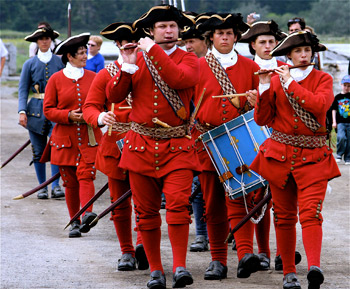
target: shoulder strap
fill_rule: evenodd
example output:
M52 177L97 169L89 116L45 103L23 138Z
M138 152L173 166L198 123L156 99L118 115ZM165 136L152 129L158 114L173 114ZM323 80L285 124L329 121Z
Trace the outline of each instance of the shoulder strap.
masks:
M105 67L106 69L109 73L112 78L118 73L119 69L119 67L113 62L110 63Z
M182 120L186 120L186 117L187 113L184 105L180 97L176 91L168 86L166 82L162 79L157 70L148 56L145 52L143 52L143 56L147 66L151 74L153 79L162 93L164 97L165 97L177 116Z

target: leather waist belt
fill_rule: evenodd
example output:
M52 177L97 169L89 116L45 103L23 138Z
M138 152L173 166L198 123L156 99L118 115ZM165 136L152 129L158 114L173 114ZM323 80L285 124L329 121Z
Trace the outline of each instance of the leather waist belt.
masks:
M112 125L112 131L114 131L122 133L129 131L131 126L131 123L127 123L117 122Z
M96 141L94 133L92 126L91 126L84 121L86 120L83 120L78 122L76 121L73 123L78 124L86 124L87 126L88 131L89 145L91 146L95 146L99 144Z
M198 131L202 133L200 134L203 134L215 128L215 126L208 124L205 125L200 123L201 122L196 122L195 126Z
M33 98L40 99L44 99L45 94L43 93L34 93L32 97Z
M287 134L274 130L273 130L271 135L271 139L284 144L291 145L296 147L311 148L319 148L325 146L327 137L326 135L317 136L297 135L296 136Z
M172 138L176 138L185 137L187 132L187 125L166 128L162 127L146 127L139 124L135 122L131 122L131 130L137 133L155 138L165 139Z

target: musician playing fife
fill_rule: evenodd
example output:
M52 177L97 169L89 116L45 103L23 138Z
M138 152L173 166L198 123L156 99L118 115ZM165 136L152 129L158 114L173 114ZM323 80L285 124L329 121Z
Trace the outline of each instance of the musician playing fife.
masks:
M273 69L285 64L270 55L271 51L275 48L278 42L285 38L288 34L283 33L278 27L277 23L272 20L268 21L260 21L251 25L250 29L244 33L239 41L245 43L249 43L249 49L252 55L254 55L254 61L258 64L261 69ZM272 201L270 201L264 216L259 223L255 225L255 230L260 261L260 266L259 270L266 270L270 268L270 249L269 245L270 219L270 210L272 206ZM275 261L275 270L283 270L283 263L277 246ZM256 190L255 202L259 202L263 198L264 190ZM295 253L295 263L298 264L301 260L301 255L297 250Z
M202 103L198 110L195 137L237 117L251 108L249 99L253 105L256 97L258 84L258 77L253 74L259 70L259 66L251 60L235 53L234 44L240 37L241 33L247 30L248 26L244 23L240 14L214 14L206 21L199 25L199 30L207 31L207 39L211 45L211 52L204 57L200 59L200 83L196 86L195 97L196 104L204 88L206 88ZM232 229L247 214L243 198L232 200L225 196L225 192L209 156L202 143L198 140L197 148L203 171L199 176L206 207L206 219L212 260L203 277L208 280L219 280L227 277L227 244L225 240L229 232L229 219ZM258 270L259 262L258 256L253 254L253 241L254 227L252 222L248 222L234 234L237 246L237 251L239 262L237 273L237 278L246 278ZM239 98L212 98L212 96L237 93L247 93L248 97L244 96ZM248 208L253 208L252 193L246 196ZM226 85L221 84L225 79Z
M194 22L173 6L166 5L153 7L139 19L134 22L135 28L149 28L154 40L148 37L140 39L137 48L120 50L123 60L122 68L108 84L106 89L109 102L120 102L132 92L131 130L126 134L123 152L120 163L120 167L129 171L129 178L135 206L136 222L136 229L141 232L142 240L150 266L151 278L147 284L147 288L166 288L166 281L161 259L160 245L161 239L161 217L159 213L161 202L161 193L165 193L166 203L166 221L168 225L168 233L172 248L173 258L173 288L181 288L193 283L192 276L186 268L186 258L190 219L189 210L189 201L193 176L193 171L199 170L200 166L194 146L193 139L186 138L189 115L189 108L195 85L199 78L199 69L198 60L195 54L186 52L176 47L175 43L179 35L179 26L191 26ZM166 127L162 127L152 122L153 118L158 118ZM175 42L159 44L155 43L171 40ZM138 48L144 51L137 53Z
M121 66L121 56L118 60L113 62L108 65L97 74L91 86L86 100L83 107L84 119L91 125L96 127L109 126L115 125L115 128L106 132L102 138L97 152L95 165L97 169L108 176L108 185L112 203L121 197L124 193L130 189L130 186L126 170L118 168L121 155L120 149L118 146L117 141L123 138L130 127L129 115L131 111L130 103L125 99L115 105L114 111L110 111L112 104L107 99L105 91L107 84L111 79L119 70ZM130 271L135 269L137 264L140 270L148 269L148 265L141 239L140 232L137 233L136 250L133 245L132 238L132 221L131 217L132 211L131 198L128 198L112 211L111 219L114 225L121 249L122 256L118 261L117 269L120 271ZM119 47L129 42L137 41L139 33L135 32L130 23L117 22L109 25L101 31L102 35L111 40L115 41L116 45ZM110 110L106 112L105 107Z
M322 241L322 224L323 220L321 212L326 191L328 180L340 176L340 172L332 154L332 150L326 145L326 113L334 98L332 88L332 77L326 73L316 70L311 66L302 67L291 70L285 65L275 69L278 75L271 78L271 74L260 74L259 95L255 108L254 118L259 125L270 125L273 129L272 136L262 144L258 154L250 167L269 181L272 194L277 242L282 257L284 278L283 289L297 289L301 288L297 278L295 265L296 227L299 211L299 218L302 229L302 236L308 264L308 272L307 276L309 289L319 288L324 280L323 272L320 268L320 260ZM286 38L271 52L271 56L287 55L292 61L294 65L309 64L314 53L327 49L319 43L317 37L305 31L292 33Z

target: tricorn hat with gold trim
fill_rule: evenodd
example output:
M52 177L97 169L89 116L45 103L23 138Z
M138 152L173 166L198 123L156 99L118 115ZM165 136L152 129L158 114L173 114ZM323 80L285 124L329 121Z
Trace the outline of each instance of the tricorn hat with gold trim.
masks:
M176 21L180 28L187 26L191 26L195 24L193 17L186 14L179 10L175 7L171 5L158 5L160 6L155 6L151 8L148 12L144 14L138 19L133 23L133 28L151 28L156 22L165 21Z
M285 38L271 51L270 55L273 56L280 56L287 55L293 48L303 46L311 46L313 52L315 52L324 51L328 49L324 45L319 43L317 36L306 31L298 31L289 35Z
M57 38L60 34L56 31L54 30L50 27L43 27L38 29L30 35L26 36L24 39L29 42L35 42L41 37L49 37L53 40Z
M134 39L134 35L135 31L132 27L132 23L122 22L117 22L109 25L103 29L100 33L103 36L110 40L119 41L126 40L130 42Z
M243 34L240 40L240 42L249 43L255 40L258 36L263 35L273 35L278 42L288 36L278 28L278 25L275 21L271 20L269 21L261 21L253 23L247 31Z

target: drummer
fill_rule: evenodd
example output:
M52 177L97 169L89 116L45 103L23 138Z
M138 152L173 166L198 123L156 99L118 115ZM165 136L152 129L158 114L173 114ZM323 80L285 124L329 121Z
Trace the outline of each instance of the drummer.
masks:
M251 25L250 29L245 32L239 42L248 43L250 52L254 57L254 61L259 65L261 69L273 69L286 64L278 60L270 55L271 51L274 49L278 42L285 38L287 35L278 28L278 25L275 21L271 20L269 21L260 21ZM256 236L258 247L260 262L260 266L259 270L266 270L270 268L270 252L269 243L270 221L270 210L272 205L272 201L270 201L264 216L259 223L255 225ZM283 270L283 266L281 257L277 246L275 261L275 270ZM257 194L255 197L255 202L259 202L263 197L263 190L256 190ZM295 253L295 263L298 264L301 260L301 255L297 250Z
M299 218L302 229L303 241L308 263L308 288L319 288L324 280L323 272L320 268L320 259L322 243L322 224L323 220L321 212L326 191L328 180L340 176L340 172L332 154L332 150L326 145L326 113L334 99L332 88L333 84L332 77L326 73L314 69L311 65L290 70L289 66L285 65L275 69L278 75L271 78L271 73L260 75L259 96L255 108L254 117L258 125L265 125L270 124L273 129L272 136L263 143L257 156L250 167L269 181L271 189L274 209L274 218L277 241L283 262L283 271L284 275L283 288L301 289L296 273L294 258L294 253L296 245L296 226L299 210ZM320 44L316 36L304 31L299 31L288 36L271 52L272 56L286 55L296 65L307 65L315 52L322 51L327 48Z
M214 14L197 27L206 33L206 37L212 49L206 56L200 59L200 81L195 90L195 103L196 105L205 87L206 89L203 99L198 111L194 135L196 137L237 117L241 114L251 109L257 95L258 77L254 76L254 72L259 70L259 66L251 60L235 53L234 46L241 34L250 27L244 23L240 14ZM205 280L220 280L227 277L227 245L225 241L229 232L229 218L232 229L247 214L243 198L232 201L225 197L225 192L209 156L201 142L197 140L197 149L203 170L199 177L204 197L206 209L206 219L212 260L204 275ZM239 261L237 278L246 278L258 270L259 262L258 256L253 254L253 238L254 228L252 223L248 222L234 235L236 242ZM214 96L235 93L247 93L247 97L235 98L211 98ZM251 207L251 195L246 196L247 206ZM225 81L225 85L219 81Z

